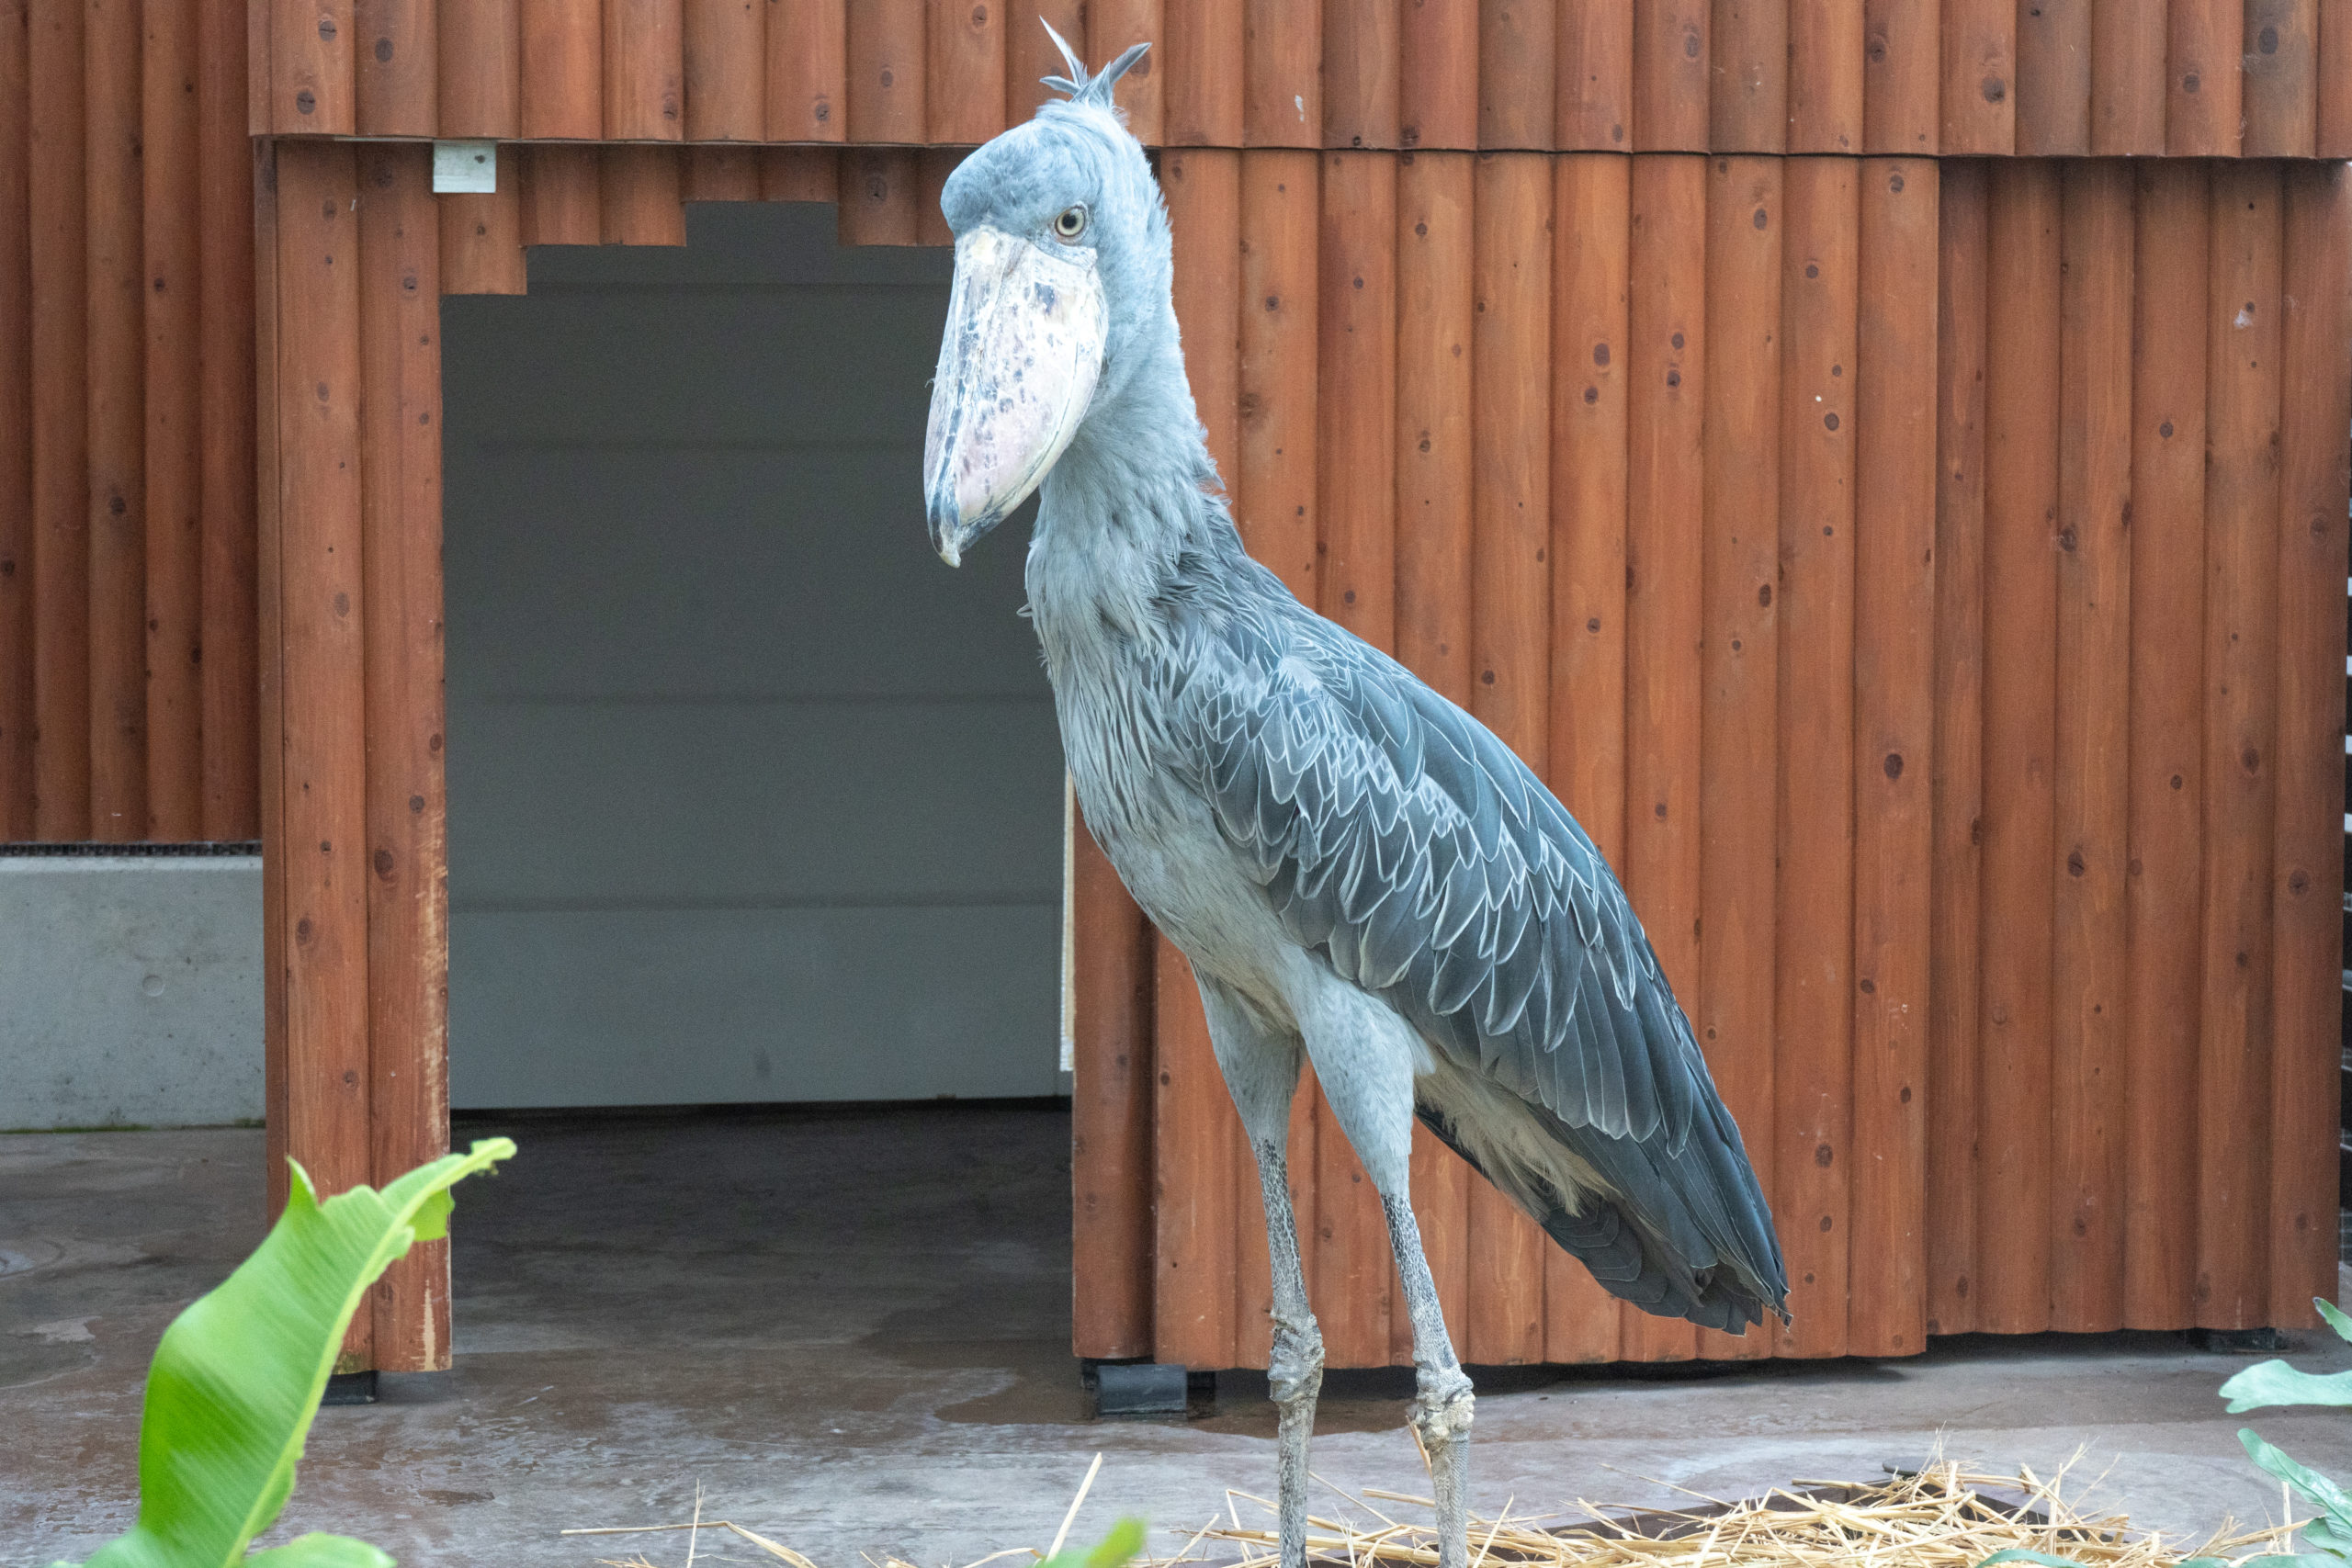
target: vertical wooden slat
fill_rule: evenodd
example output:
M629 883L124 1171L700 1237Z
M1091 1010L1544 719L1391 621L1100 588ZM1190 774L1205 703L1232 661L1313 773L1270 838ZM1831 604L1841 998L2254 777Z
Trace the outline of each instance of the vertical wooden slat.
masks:
M1707 351L1701 789L1698 828L1702 868L1700 987L1686 1002L1713 1077L1767 1194L1773 1192L1776 800L1779 681L1781 435L1784 159L1743 155L1709 161L1705 267ZM1736 1359L1770 1353L1772 1335L1758 1331L1736 1337L1706 1330L1700 1338L1701 1356Z
M761 160L761 193L763 200L835 202L839 193L839 152L831 147L786 147L763 150Z
M90 837L103 840L138 840L147 836L145 729L145 515L143 382L141 110L139 7L130 0L91 0L85 31L87 371L90 717Z
M253 840L260 834L256 572L255 421L254 161L246 130L246 40L235 24L238 0L199 0L199 210L202 536L201 639L204 837L219 840Z
M2113 162L2068 164L2063 188L2056 705L2052 886L2051 1309L2052 1326L2078 1332L2119 1328L2123 1319L2128 963L2126 894L2129 804L2133 197L2130 170Z
M2209 369L2204 716L2204 869L2199 1068L2198 1083L2199 1227L2195 1321L2206 1327L2245 1327L2267 1323L2271 1303L2267 1275L2269 1140L2248 1134L2271 1114L2272 870L2275 823L2281 409L2282 210L2279 167L2248 163L2213 167L2207 357Z
M1153 1166L1152 931L1082 821L1075 819L1070 838L1072 916L1077 939L1072 976L1074 1039L1072 1103L1073 1254L1088 1263L1073 1272L1072 1353L1100 1359L1152 1355Z
M1209 1368L1245 1365L1249 1352L1237 1337L1237 1256L1258 1212L1255 1182L1241 1168L1247 1145L1213 1055L1194 977L1185 959L1163 935L1154 937L1154 1022L1155 1066L1153 1167L1153 1356L1161 1361Z
M2336 1256L2325 1222L2336 1206L2334 1104L2327 1093L2337 1077L2342 1007L2340 918L2344 869L2337 802L2344 777L2345 708L2337 674L2346 648L2346 615L2333 585L2347 561L2346 511L2352 486L2344 432L2352 427L2352 186L2342 168L2301 167L2286 170L2282 382L2299 392L2282 407L2279 535L2277 816L2274 881L2273 1062L2268 1323L2314 1327L2313 1297L2332 1298Z
M1857 299L1857 164L1846 159L1792 160L1787 175L1783 260L1781 418L1778 945L1773 1081L1776 1201L1795 1323L1775 1337L1781 1348L1808 1356L1842 1354L1845 1343L1849 1214L1853 749L1854 398Z
M359 37L356 62L356 122L360 135L432 137L437 125L437 6L431 0L353 0L353 22Z
M683 19L682 68L686 138L697 141L758 141L764 139L764 97L765 13L773 8L767 0L686 0Z
M1131 44L1148 41L1154 46L1121 79L1114 91L1133 133L1147 145L1159 145L1164 135L1164 56L1161 46L1165 28L1162 0L1095 0L1084 8L1087 19L1086 46L1091 69L1111 62ZM1393 145L1393 139L1379 145Z
M1544 149L1553 145L1555 118L1555 73L1557 66L1555 9L1552 0L1481 0L1479 6L1479 50L1477 65L1478 146L1484 149Z
M1022 14L982 0L945 0L928 8L925 102L929 141L969 145L985 141L1005 128L1006 21ZM1121 97L1130 96L1135 89L1123 82Z
M2058 165L2020 160L1993 164L1989 234L1985 438L1983 826L1979 1090L1978 1328L2007 1333L2041 1331L2050 1322L2051 1044L2056 579L2054 532L2058 496L2060 207Z
M847 36L849 139L854 142L918 144L925 140L926 19L923 0L875 0L851 6Z
M1313 0L1241 0L1243 28L1242 77L1244 141L1250 147L1302 147L1317 145L1322 133L1320 6Z
M2310 158L2315 153L2318 130L2319 96L2317 45L2320 28L2318 0L2245 0L2243 36L2243 154L2248 157Z
M1697 156L1634 159L1631 180L1627 549L1626 840L1618 869L1677 997L1699 995L1700 833L1704 441L1706 161ZM1695 1352L1695 1333L1687 1323L1653 1318L1627 1304L1621 1317L1622 1354L1630 1360L1689 1359Z
M2177 1329L2192 1325L2197 1241L2197 1088L2200 945L2199 922L2188 913L2201 907L2202 664L2206 372L2205 333L2186 328L2207 318L2209 220L2208 174L2201 164L2165 162L2136 170L2136 332L2134 339L2130 826L2125 1262L2125 1323L2132 1327Z
M202 838L201 545L200 265L198 243L200 155L197 7L192 0L149 0L143 7L141 148L144 342L145 652L146 821L138 836L178 841Z
M1856 423L1854 990L1850 1258L1854 1282L1848 1316L1849 1353L1906 1356L1925 1348L1927 1258L1924 1213L1929 1077L1932 820L1936 581L1936 358L1939 164L1924 160L1873 160L1861 165Z
M1158 937L1154 1019L1154 1353L1159 1359L1204 1367L1236 1366L1238 1231L1254 1224L1254 1176L1243 1182L1246 1150L1237 1117L1213 1060L1193 976L1171 944ZM1237 423L1240 249L1239 154L1232 151L1169 151L1159 164L1173 242L1173 299L1185 350L1187 373L1214 459L1230 485L1239 475Z
M2091 0L2090 45L2092 62L2090 151L2098 155L2159 155L2165 151L2166 72L2164 0Z
M926 149L917 155L917 243L922 245L953 246L954 235L946 221L943 208L944 186L965 154L958 149Z
M2320 157L2339 160L2352 159L2352 21L2342 0L2332 0L2323 12L2317 63L2319 114L2316 152Z
M604 51L601 6L587 0L516 0L520 42L518 123L525 137L594 141L604 136Z
M1067 67L1042 24L1048 24L1074 47L1082 49L1086 33L1084 9L1080 0L1046 0L1024 7L1013 16L1007 38L1006 118L1009 124L1028 120L1037 107L1060 96L1056 90L1043 86L1041 79L1049 74L1067 75ZM1235 79L1227 87L1238 104L1238 14L1235 53L1229 63ZM1238 121L1237 118L1233 136L1215 139L1215 145L1238 145ZM1237 11L1239 0L1224 0Z
M288 143L277 147L276 482L280 529L277 571L282 743L278 818L265 848L282 863L287 1152L306 1168L322 1197L370 1179L365 688L362 573L360 293L355 152L349 144ZM368 1366L371 1317L360 1314L346 1339L341 1366Z
M464 0L442 7L437 18L438 135L446 138L509 139L519 134L523 44L518 11L523 0ZM575 41L600 39L597 7L588 5L563 19L565 33ZM570 56L571 70L594 69L592 62ZM590 137L601 133L599 127L585 131ZM601 42L590 42L589 49L601 50Z
M760 200L761 188L761 149L749 145L697 145L685 148L683 196L686 202L730 202ZM526 221L526 244L531 243Z
M1779 153L1788 150L1790 130L1789 96L1792 59L1790 30L1792 6L1787 0L1713 0L1710 37L1710 144L1718 153Z
M1153 52L1165 55L1157 69L1163 73L1162 104L1164 139L1169 145L1240 146L1243 123L1243 0L1187 0L1163 8L1163 44ZM1014 118L1026 118L1039 90L1022 79L1023 73L1014 71L1009 85ZM1015 28L1013 39L1017 62L1023 28ZM1409 123L1411 110L1408 92L1406 112Z
M1396 164L1386 152L1337 152L1322 154L1318 273L1330 286L1318 288L1318 384L1352 389L1352 395L1317 400L1317 513L1321 517L1319 612L1385 651L1395 648L1394 390L1396 377ZM1313 1224L1317 1244L1310 1287L1325 1337L1327 1363L1337 1366L1385 1365L1391 1359L1395 1276L1384 1213L1356 1155L1326 1105L1319 1108Z
M1861 151L1864 134L1864 0L1791 0L1789 6L1788 149L1792 152L1850 153Z
M277 142L260 138L249 142L254 222L253 255L255 305L254 323L255 434L256 715L258 774L256 790L262 842L266 1214L273 1223L286 1205L289 1186L287 1166L291 1086L288 1044L287 865L288 845L284 813L285 753L284 684L285 668L280 344L278 273L283 225L278 220Z
M1633 122L1630 151L1704 151L1708 144L1710 48L1708 0L1633 0Z
M29 7L30 243L33 521L35 836L47 840L81 840L90 836L90 704L86 356L87 305L82 0L34 0Z
M521 219L526 204L522 189L522 148L499 148L496 189L493 193L438 196L441 288L447 294L519 294L526 291L527 275Z
M1337 148L1392 148L1399 145L1400 0L1361 0L1354 4L1329 6L1323 15L1322 67L1324 145ZM1548 123L1548 98L1543 107Z
M1621 0L1565 0L1555 28L1557 47L1555 144L1563 150L1624 151L1632 147L1634 92L1634 10ZM1464 10L1467 8L1429 6L1430 12ZM1416 68L1408 55L1408 81ZM1408 28L1417 13L1408 10Z
M684 135L683 0L605 0L604 22L604 136L609 140L678 140Z
M447 1151L447 946L441 581L441 400L438 247L429 148L377 145L360 151L358 230L360 366L366 387L359 432L366 737L367 964L373 1180L379 1185ZM399 1372L445 1370L450 1363L448 1252L447 1240L414 1245L371 1290L374 1364Z
M1989 167L1982 162L1947 162L1940 166L1937 305L1938 388L1932 905L1930 919L1928 1097L1931 1109L1926 1190L1927 1332L1965 1333L1975 1326L1979 1295L1976 1262L1976 1143L1983 750L1984 601Z
M771 141L838 142L847 138L847 85L846 0L772 0L766 32L766 134Z
M2032 0L2018 9L2016 151L2021 155L2084 154L2091 150L2093 0Z
M1882 154L1933 154L1940 146L1939 30L1941 6L1934 0L1865 0L1863 28L1863 151Z
M838 216L839 243L844 245L888 244L912 245L918 243L920 226L917 205L920 186L917 154L910 149L857 147L845 150L842 156Z
M1473 154L1423 152L1398 158L1396 245L1395 624L1396 657L1449 700L1466 705L1471 699L1471 390ZM1477 1179L1457 1156L1417 1124L1410 1178L1413 1205L1450 1332L1459 1347L1468 1335L1470 1191ZM1410 1352L1410 1319L1392 1313L1392 1351Z
M1981 154L2006 155L2015 151L2016 7L2012 0L1943 0L1940 25L1940 151L1945 155Z
M1629 325L1630 160L1601 153L1558 157L1555 166L1552 373L1552 606L1548 782L1613 869L1623 865L1625 837L1627 437ZM1557 1246L1544 1248L1544 1359L1555 1362L1608 1361L1618 1357L1620 1314L1615 1303L1581 1263Z
M522 186L522 242L526 246L546 244L587 245L602 243L600 152L594 145L572 146L542 145L515 149Z
M684 245L682 150L657 146L606 147L601 151L600 215L603 243L613 244ZM909 218L912 211L910 178L904 203Z
M1237 521L1250 553L1274 571L1307 604L1317 600L1315 333L1317 321L1317 159L1309 153L1268 152L1244 159L1240 167L1239 384L1238 471L1233 478Z
M266 10L270 37L269 129L281 135L351 135L356 130L353 0L255 0L256 9Z
M2168 79L2165 152L2174 156L2236 157L2241 146L2243 90L2240 62L2244 24L2244 0L2170 0L2167 35Z
M1474 171L1473 333L1471 358L1473 677L1470 710L1524 761L1540 770L1549 762L1550 506L1551 181L1548 161L1538 154L1480 153ZM1544 1359L1545 1236L1501 1191L1482 1181L1471 1192L1469 1360L1485 1363L1532 1362Z
M19 3L0 9L0 842L33 838L33 554L31 297L29 272L30 218L27 177L29 158L28 6Z

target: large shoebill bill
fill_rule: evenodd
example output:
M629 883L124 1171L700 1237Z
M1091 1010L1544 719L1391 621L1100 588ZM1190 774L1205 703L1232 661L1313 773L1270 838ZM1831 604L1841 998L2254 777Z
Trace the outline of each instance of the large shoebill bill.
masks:
M954 285L930 413L923 475L932 542L950 565L1033 491L1042 491L1025 572L1029 608L1053 684L1067 761L1086 823L1138 904L1192 962L1218 1062L1255 1153L1272 1247L1282 1564L1305 1562L1306 1446L1323 1358L1299 1263L1283 1144L1303 1053L1381 1198L1412 1327L1419 1385L1410 1417L1432 1472L1442 1568L1466 1568L1466 1447L1473 1395L1445 1329L1407 1190L1410 1134L1417 1116L1620 1297L1655 1314L1735 1333L1785 1309L1785 1273L1767 1205L1685 1017L1620 886L1587 835L1532 772L1479 723L1389 658L1308 609L1243 550L1189 391L1172 304L1170 224L1146 156L1114 109L1111 87L1145 45L1091 77L1065 43L1067 96L976 151L945 183L942 208L956 238Z

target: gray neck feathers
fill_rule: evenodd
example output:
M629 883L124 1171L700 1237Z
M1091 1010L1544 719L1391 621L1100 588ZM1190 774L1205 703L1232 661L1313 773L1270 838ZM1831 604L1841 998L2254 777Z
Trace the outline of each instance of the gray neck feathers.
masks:
M1052 665L1085 656L1085 645L1108 639L1152 641L1161 629L1165 591L1181 576L1223 558L1234 532L1223 502L1210 493L1217 484L1183 368L1175 317L1163 295L1156 312L1136 325L1114 354L1086 419L1044 482L1027 570L1032 614Z

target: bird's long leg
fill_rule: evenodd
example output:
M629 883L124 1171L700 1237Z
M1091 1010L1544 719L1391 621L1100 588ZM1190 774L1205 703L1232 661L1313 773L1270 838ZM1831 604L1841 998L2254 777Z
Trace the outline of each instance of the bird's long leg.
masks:
M1278 1409L1278 1495L1281 1568L1305 1568L1309 1440L1324 1364L1323 1342L1306 1292L1281 1134L1272 1137L1253 1137L1267 1222L1272 1290L1272 1342L1268 1371L1271 1395Z
M1435 1285L1425 1258L1415 1215L1403 1190L1382 1197L1405 1303L1412 1324L1418 1391L1410 1417L1430 1467L1439 1542L1440 1568L1467 1568L1468 1448L1474 1404L1472 1383L1460 1366L1442 1318Z
M1216 1054L1257 1162L1267 1224L1272 1290L1272 1340L1268 1371L1271 1394L1278 1411L1278 1501L1281 1568L1305 1568L1308 1445L1323 1367L1323 1344L1306 1291L1285 1159L1290 1113L1304 1053L1299 1037L1272 1030L1226 987L1196 971Z

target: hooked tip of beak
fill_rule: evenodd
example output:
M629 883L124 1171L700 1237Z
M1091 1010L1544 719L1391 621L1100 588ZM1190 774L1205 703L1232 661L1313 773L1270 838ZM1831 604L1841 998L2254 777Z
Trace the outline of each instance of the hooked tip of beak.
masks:
M956 541L951 536L944 536L937 542L937 552L941 559L952 569L960 567L960 549Z

